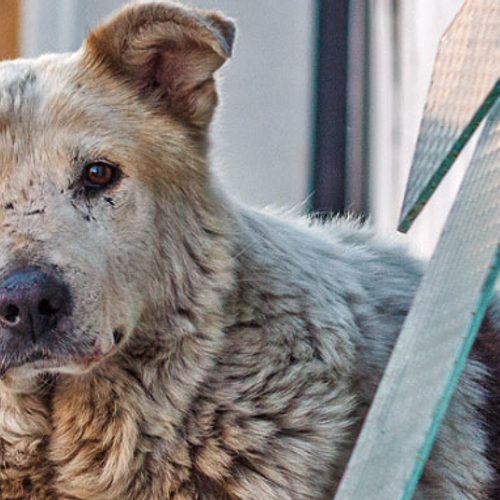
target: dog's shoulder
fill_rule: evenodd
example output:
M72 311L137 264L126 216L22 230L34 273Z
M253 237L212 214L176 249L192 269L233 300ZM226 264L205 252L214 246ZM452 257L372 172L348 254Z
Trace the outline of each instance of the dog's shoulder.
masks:
M231 415L218 419L222 426L217 435L229 436L243 448L237 452L245 458L245 449L258 450L263 474L271 471L271 462L282 471L284 483L299 475L325 475L304 454L301 462L288 463L295 446L303 451L313 447L322 457L322 464L345 464L347 444L354 441L404 322L419 284L425 264L409 254L404 245L394 239L380 237L370 224L363 225L354 220L339 219L323 222L287 215L243 210L240 217L236 255L237 289L233 303L237 320L228 330L227 342L217 372L215 398L221 398L215 406ZM472 361L461 378L458 390L425 472L420 494L427 498L453 494L453 498L461 498L464 480L480 491L491 472L483 454L485 450L482 419L486 399L485 368L482 362ZM431 471L444 466L452 455L475 467L459 468L449 471L454 485L436 484ZM262 443L272 442L277 435L289 439L288 454L281 454L278 448L267 448ZM339 478L334 469L328 473L334 480ZM464 444L465 434L475 437ZM309 492L318 486L310 484Z

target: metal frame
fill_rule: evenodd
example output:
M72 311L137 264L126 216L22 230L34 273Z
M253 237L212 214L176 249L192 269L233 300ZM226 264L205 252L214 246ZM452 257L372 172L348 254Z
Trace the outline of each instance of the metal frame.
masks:
M318 42L316 76L317 86L316 90L315 109L313 165L313 210L321 214L332 212L344 212L346 205L346 150L347 104L348 48L349 0L319 0Z

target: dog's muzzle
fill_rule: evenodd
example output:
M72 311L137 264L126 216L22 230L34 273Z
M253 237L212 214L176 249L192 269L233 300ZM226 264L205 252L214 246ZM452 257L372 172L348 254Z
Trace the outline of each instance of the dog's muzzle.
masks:
M56 274L49 274L36 267L28 267L13 272L0 283L0 326L14 335L21 337L24 341L38 343L53 332L62 318L71 314L71 298L68 288Z

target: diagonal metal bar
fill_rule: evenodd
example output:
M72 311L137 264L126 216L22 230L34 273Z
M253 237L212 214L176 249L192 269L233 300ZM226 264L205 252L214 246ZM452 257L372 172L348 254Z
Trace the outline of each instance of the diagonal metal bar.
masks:
M500 2L496 0L467 0L442 39L437 54L430 88L405 196L398 229L406 233L481 122L500 96L500 44L497 39L500 28Z
M464 179L456 201L408 316L368 416L337 494L336 500L409 500L412 496L458 378L462 370L474 339L500 268L500 101L489 115L473 159Z

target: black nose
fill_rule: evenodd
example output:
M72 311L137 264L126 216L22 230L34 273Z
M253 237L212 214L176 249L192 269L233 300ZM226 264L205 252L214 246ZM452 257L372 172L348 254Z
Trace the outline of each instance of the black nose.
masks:
M29 338L35 341L55 328L61 318L70 313L70 294L66 285L54 275L44 273L41 269L34 267L28 267L14 272L7 276L0 284L0 326L8 329L13 333Z

